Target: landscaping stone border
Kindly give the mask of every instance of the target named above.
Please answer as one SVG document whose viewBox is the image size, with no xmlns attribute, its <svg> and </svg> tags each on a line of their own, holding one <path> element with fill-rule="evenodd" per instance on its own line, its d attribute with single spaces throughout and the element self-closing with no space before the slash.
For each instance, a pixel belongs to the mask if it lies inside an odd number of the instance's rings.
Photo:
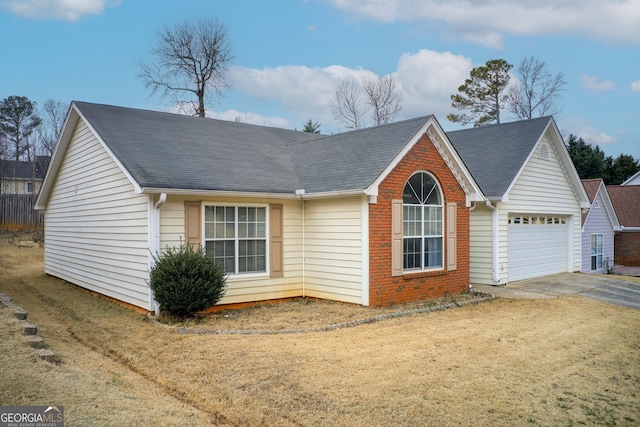
<svg viewBox="0 0 640 427">
<path fill-rule="evenodd" d="M 312 328 L 304 328 L 284 330 L 267 330 L 263 329 L 255 330 L 227 330 L 196 328 L 180 327 L 163 324 L 150 313 L 147 317 L 155 324 L 167 328 L 172 329 L 181 334 L 206 335 L 267 335 L 294 334 L 329 331 L 369 324 L 392 318 L 397 318 L 411 315 L 436 311 L 441 311 L 452 308 L 475 304 L 495 299 L 495 295 L 491 294 L 479 294 L 479 298 L 458 302 L 443 304 L 431 307 L 426 307 L 410 310 L 385 314 L 368 318 L 338 323 Z"/>
<path fill-rule="evenodd" d="M 43 338 L 37 335 L 37 325 L 29 323 L 27 320 L 28 313 L 26 310 L 14 303 L 13 299 L 5 293 L 0 292 L 0 304 L 6 308 L 12 310 L 14 315 L 18 320 L 18 325 L 20 325 L 26 338 L 26 343 L 31 347 L 35 349 L 40 359 L 54 364 L 56 360 L 54 352 L 44 348 L 44 342 Z"/>
</svg>

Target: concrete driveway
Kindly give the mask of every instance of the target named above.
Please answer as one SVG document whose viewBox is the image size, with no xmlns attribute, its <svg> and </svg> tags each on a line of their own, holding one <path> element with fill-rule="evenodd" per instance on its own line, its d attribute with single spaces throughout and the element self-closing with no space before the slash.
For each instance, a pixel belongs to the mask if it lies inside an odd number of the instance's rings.
<svg viewBox="0 0 640 427">
<path fill-rule="evenodd" d="M 579 273 L 564 273 L 544 277 L 513 282 L 503 286 L 473 285 L 473 289 L 481 292 L 492 293 L 498 297 L 509 298 L 549 298 L 573 294 L 591 298 L 616 305 L 640 309 L 640 280 L 616 275 L 585 274 Z"/>
</svg>

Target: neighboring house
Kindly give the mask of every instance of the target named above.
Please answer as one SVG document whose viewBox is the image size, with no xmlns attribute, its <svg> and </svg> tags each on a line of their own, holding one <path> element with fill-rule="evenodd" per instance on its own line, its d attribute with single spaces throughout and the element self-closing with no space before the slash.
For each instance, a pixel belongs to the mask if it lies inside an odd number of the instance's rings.
<svg viewBox="0 0 640 427">
<path fill-rule="evenodd" d="M 614 236 L 616 231 L 620 231 L 620 225 L 606 187 L 602 179 L 584 179 L 582 182 L 591 202 L 591 208 L 582 214 L 582 266 L 581 271 L 587 273 L 607 273 L 613 268 L 615 260 L 614 253 Z"/>
<path fill-rule="evenodd" d="M 41 184 L 47 169 L 50 158 L 43 156 L 38 156 L 35 161 L 0 160 L 0 194 L 38 194 Z"/>
<path fill-rule="evenodd" d="M 35 208 L 45 211 L 45 272 L 91 290 L 151 311 L 156 305 L 147 283 L 154 252 L 186 242 L 203 246 L 221 262 L 229 275 L 223 304 L 303 296 L 323 298 L 375 306 L 432 298 L 469 290 L 469 208 L 484 204 L 486 199 L 435 118 L 430 116 L 329 136 L 217 120 L 79 102 L 73 102 Z M 560 215 L 564 219 L 575 212 L 568 209 Z"/>
<path fill-rule="evenodd" d="M 623 186 L 640 185 L 640 170 L 625 180 L 621 185 Z"/>
<path fill-rule="evenodd" d="M 474 204 L 471 209 L 470 232 L 471 283 L 486 284 L 499 284 L 556 273 L 581 271 L 581 210 L 590 207 L 589 200 L 555 123 L 551 117 L 534 119 L 449 132 L 448 136 L 485 196 L 487 202 Z"/>
<path fill-rule="evenodd" d="M 640 267 L 640 185 L 632 185 L 628 184 L 619 186 L 607 186 L 606 188 L 611 200 L 620 224 L 620 230 L 615 233 L 615 263 L 619 265 Z"/>
</svg>

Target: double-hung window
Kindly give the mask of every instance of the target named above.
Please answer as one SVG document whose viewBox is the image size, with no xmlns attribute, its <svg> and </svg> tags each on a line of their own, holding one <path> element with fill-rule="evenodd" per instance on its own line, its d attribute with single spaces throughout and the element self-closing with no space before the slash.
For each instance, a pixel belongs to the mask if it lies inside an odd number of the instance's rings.
<svg viewBox="0 0 640 427">
<path fill-rule="evenodd" d="M 600 270 L 603 268 L 603 234 L 591 234 L 591 271 Z"/>
<path fill-rule="evenodd" d="M 205 249 L 207 253 L 212 254 L 217 261 L 224 267 L 224 271 L 229 274 L 259 273 L 267 271 L 267 228 L 266 207 L 252 206 L 205 206 Z"/>
<path fill-rule="evenodd" d="M 443 207 L 442 196 L 438 184 L 432 176 L 424 172 L 420 172 L 413 175 L 406 184 L 403 195 L 403 270 L 425 270 L 443 268 Z"/>
</svg>

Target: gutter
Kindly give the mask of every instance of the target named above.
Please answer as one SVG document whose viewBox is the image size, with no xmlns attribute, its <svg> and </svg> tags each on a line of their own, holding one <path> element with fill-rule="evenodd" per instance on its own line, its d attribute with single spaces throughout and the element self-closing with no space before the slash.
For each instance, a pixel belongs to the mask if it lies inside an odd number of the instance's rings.
<svg viewBox="0 0 640 427">
<path fill-rule="evenodd" d="M 499 210 L 497 200 L 495 206 L 493 206 L 490 200 L 486 200 L 486 206 L 492 210 L 492 278 L 496 286 L 500 283 L 500 279 L 498 271 L 498 250 L 499 234 L 498 227 L 499 223 L 498 218 Z"/>
<path fill-rule="evenodd" d="M 301 200 L 302 206 L 302 222 L 301 220 L 302 228 L 302 282 L 302 297 L 305 298 L 306 296 L 306 275 L 305 268 L 306 264 L 305 253 L 306 246 L 305 241 L 305 235 L 306 231 L 305 226 L 305 202 L 304 198 L 305 190 L 303 189 L 299 189 L 295 191 L 295 195 Z"/>
<path fill-rule="evenodd" d="M 367 189 L 343 190 L 312 193 L 308 193 L 303 189 L 295 190 L 294 194 L 288 193 L 257 192 L 239 191 L 207 190 L 179 189 L 147 187 L 142 187 L 140 193 L 152 194 L 165 193 L 175 195 L 204 196 L 215 197 L 239 197 L 283 199 L 315 199 L 357 196 L 366 195 L 374 198 L 378 195 L 376 191 L 367 191 Z"/>
<path fill-rule="evenodd" d="M 627 227 L 621 225 L 619 231 L 622 232 L 640 232 L 640 227 L 634 226 Z"/>
<path fill-rule="evenodd" d="M 153 255 L 160 253 L 160 208 L 166 203 L 167 193 L 163 192 L 159 196 L 153 207 L 152 214 L 151 237 L 150 247 L 151 257 L 149 265 L 151 267 L 154 260 Z M 160 305 L 155 299 L 153 292 L 149 287 L 150 308 L 153 308 L 156 316 L 160 316 Z"/>
</svg>

